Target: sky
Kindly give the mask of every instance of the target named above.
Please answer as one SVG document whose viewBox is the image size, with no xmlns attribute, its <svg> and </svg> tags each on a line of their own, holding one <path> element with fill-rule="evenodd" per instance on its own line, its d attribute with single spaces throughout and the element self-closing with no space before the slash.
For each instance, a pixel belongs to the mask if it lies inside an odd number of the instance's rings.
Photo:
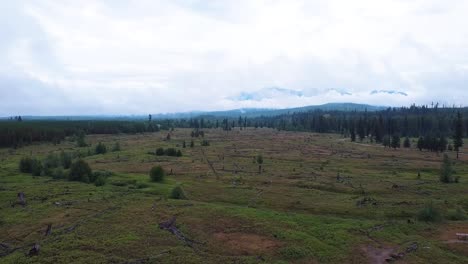
<svg viewBox="0 0 468 264">
<path fill-rule="evenodd" d="M 449 105 L 465 106 L 468 98 L 468 1 L 464 0 L 270 0 L 169 0 L 165 1 L 149 0 L 105 0 L 55 1 L 0 0 L 0 116 L 21 115 L 95 115 L 166 113 L 199 110 L 222 110 L 242 108 L 282 108 L 321 104 L 331 102 L 349 102 L 391 106 L 438 103 Z"/>
</svg>

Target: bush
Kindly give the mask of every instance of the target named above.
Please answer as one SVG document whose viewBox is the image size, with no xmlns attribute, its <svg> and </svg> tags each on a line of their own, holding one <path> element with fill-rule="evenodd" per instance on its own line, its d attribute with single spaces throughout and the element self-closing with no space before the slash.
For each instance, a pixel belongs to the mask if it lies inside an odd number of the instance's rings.
<svg viewBox="0 0 468 264">
<path fill-rule="evenodd" d="M 165 155 L 165 151 L 164 148 L 159 148 L 157 149 L 155 154 L 158 156 L 162 156 Z"/>
<path fill-rule="evenodd" d="M 70 170 L 69 176 L 69 180 L 74 181 L 79 181 L 89 183 L 90 179 L 92 176 L 92 171 L 90 167 L 84 160 L 80 159 L 79 159 L 73 163 L 72 164 Z"/>
<path fill-rule="evenodd" d="M 147 183 L 139 182 L 136 184 L 136 188 L 139 189 L 143 189 L 149 187 L 149 185 Z"/>
<path fill-rule="evenodd" d="M 70 167 L 72 162 L 72 158 L 70 154 L 63 151 L 62 151 L 60 155 L 60 160 L 62 165 L 64 169 L 69 169 Z"/>
<path fill-rule="evenodd" d="M 42 164 L 43 166 L 41 175 L 50 176 L 52 176 L 53 172 L 54 169 L 59 167 L 61 164 L 60 158 L 56 155 L 54 154 L 50 154 L 43 160 Z"/>
<path fill-rule="evenodd" d="M 175 187 L 174 187 L 171 193 L 170 198 L 175 199 L 187 199 L 187 197 L 184 191 L 181 186 L 177 186 Z"/>
<path fill-rule="evenodd" d="M 34 159 L 32 164 L 31 171 L 32 175 L 35 176 L 40 176 L 42 172 L 43 168 L 42 164 L 39 160 L 35 159 Z"/>
<path fill-rule="evenodd" d="M 112 149 L 113 152 L 120 151 L 121 150 L 120 143 L 117 141 L 114 145 Z"/>
<path fill-rule="evenodd" d="M 202 139 L 201 146 L 210 146 L 210 145 L 209 141 L 204 139 L 203 141 Z"/>
<path fill-rule="evenodd" d="M 97 176 L 97 177 L 94 182 L 95 184 L 95 186 L 102 186 L 106 184 L 107 177 L 102 175 L 101 175 Z"/>
<path fill-rule="evenodd" d="M 26 173 L 30 173 L 32 172 L 32 168 L 33 166 L 34 160 L 29 157 L 22 157 L 19 164 L 19 168 L 20 172 Z"/>
<path fill-rule="evenodd" d="M 429 202 L 418 214 L 418 219 L 419 221 L 432 222 L 438 222 L 442 220 L 441 214 L 438 209 L 437 209 L 434 207 L 432 202 Z"/>
<path fill-rule="evenodd" d="M 151 181 L 156 182 L 161 182 L 163 181 L 165 176 L 165 172 L 163 168 L 160 166 L 154 166 L 150 171 L 150 177 Z"/>
<path fill-rule="evenodd" d="M 84 131 L 80 131 L 76 136 L 77 140 L 77 146 L 80 147 L 86 147 L 87 145 L 85 141 L 85 135 Z"/>
<path fill-rule="evenodd" d="M 168 148 L 167 150 L 166 148 L 165 154 L 168 156 L 176 156 L 177 154 L 177 153 L 176 149 L 172 148 Z"/>
<path fill-rule="evenodd" d="M 104 170 L 93 171 L 90 177 L 90 182 L 94 182 L 100 177 L 102 177 L 106 179 L 112 175 L 112 172 Z"/>
<path fill-rule="evenodd" d="M 179 150 L 177 150 L 176 156 L 179 157 L 183 156 L 182 155 L 182 152 Z"/>
<path fill-rule="evenodd" d="M 468 218 L 466 212 L 462 209 L 464 208 L 459 207 L 456 209 L 449 210 L 447 217 L 450 220 L 456 221 L 460 221 L 467 220 Z"/>
<path fill-rule="evenodd" d="M 287 259 L 293 260 L 294 259 L 300 259 L 305 257 L 310 254 L 306 248 L 292 246 L 288 246 L 286 247 L 285 247 L 280 250 L 280 254 Z"/>
<path fill-rule="evenodd" d="M 57 179 L 62 179 L 66 178 L 66 174 L 63 168 L 64 167 L 58 167 L 53 170 L 51 174 L 52 178 Z"/>
<path fill-rule="evenodd" d="M 96 144 L 95 151 L 95 153 L 98 154 L 105 154 L 107 152 L 107 148 L 104 144 L 103 145 L 100 141 L 97 146 Z"/>
</svg>

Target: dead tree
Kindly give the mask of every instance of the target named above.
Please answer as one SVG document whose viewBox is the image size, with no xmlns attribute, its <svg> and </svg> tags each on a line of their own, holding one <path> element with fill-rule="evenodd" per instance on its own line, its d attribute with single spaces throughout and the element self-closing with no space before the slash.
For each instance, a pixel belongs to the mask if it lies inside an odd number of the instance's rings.
<svg viewBox="0 0 468 264">
<path fill-rule="evenodd" d="M 34 256 L 39 254 L 40 249 L 40 245 L 36 243 L 35 243 L 28 253 L 28 256 Z"/>
<path fill-rule="evenodd" d="M 45 236 L 49 236 L 50 235 L 52 231 L 51 226 L 52 228 L 52 224 L 48 224 L 47 227 L 46 231 L 45 232 Z"/>
<path fill-rule="evenodd" d="M 18 203 L 23 206 L 27 205 L 26 204 L 25 195 L 23 192 L 19 192 L 21 193 L 18 193 L 18 196 L 17 194 L 19 202 Z"/>
<path fill-rule="evenodd" d="M 186 237 L 175 225 L 176 219 L 175 215 L 172 218 L 166 221 L 159 223 L 159 228 L 168 231 L 174 235 L 180 240 L 182 241 L 188 246 L 193 248 L 194 243 L 195 244 L 202 244 Z"/>
</svg>

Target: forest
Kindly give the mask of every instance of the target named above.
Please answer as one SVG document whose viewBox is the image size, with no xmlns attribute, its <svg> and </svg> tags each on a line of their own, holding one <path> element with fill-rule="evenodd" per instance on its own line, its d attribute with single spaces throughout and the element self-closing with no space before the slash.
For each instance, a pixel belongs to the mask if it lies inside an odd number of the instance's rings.
<svg viewBox="0 0 468 264">
<path fill-rule="evenodd" d="M 337 133 L 350 138 L 354 141 L 356 138 L 361 141 L 366 138 L 373 142 L 386 143 L 388 137 L 409 137 L 426 139 L 419 144 L 426 149 L 435 149 L 434 144 L 428 144 L 429 141 L 450 139 L 454 136 L 457 123 L 464 127 L 468 127 L 468 108 L 439 108 L 438 105 L 430 107 L 414 105 L 410 107 L 390 108 L 380 111 L 330 111 L 316 110 L 305 112 L 295 112 L 271 116 L 246 117 L 240 116 L 236 118 L 205 115 L 193 118 L 171 119 L 152 119 L 150 114 L 148 120 L 120 121 L 91 120 L 87 121 L 66 121 L 36 120 L 30 121 L 20 117 L 9 120 L 0 121 L 0 147 L 19 147 L 36 142 L 46 141 L 58 144 L 67 137 L 81 134 L 132 134 L 179 128 L 191 128 L 195 129 L 214 128 L 220 128 L 227 131 L 234 128 L 259 127 L 273 128 L 279 130 L 324 133 Z M 468 130 L 463 130 L 461 137 L 468 137 Z"/>
</svg>

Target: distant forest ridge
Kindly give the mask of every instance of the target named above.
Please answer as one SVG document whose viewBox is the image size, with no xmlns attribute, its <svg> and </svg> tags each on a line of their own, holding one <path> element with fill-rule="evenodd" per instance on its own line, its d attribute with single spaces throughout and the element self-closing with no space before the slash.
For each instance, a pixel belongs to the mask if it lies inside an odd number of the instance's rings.
<svg viewBox="0 0 468 264">
<path fill-rule="evenodd" d="M 265 127 L 281 130 L 314 132 L 319 133 L 339 133 L 347 136 L 356 135 L 360 138 L 368 138 L 380 143 L 386 136 L 411 137 L 451 138 L 456 131 L 457 119 L 463 128 L 463 137 L 467 137 L 468 119 L 468 108 L 444 108 L 437 105 L 431 106 L 417 106 L 379 109 L 373 108 L 368 109 L 366 105 L 360 105 L 362 108 L 352 110 L 311 108 L 306 111 L 301 108 L 297 112 L 291 109 L 283 110 L 271 110 L 277 114 L 261 115 L 250 115 L 246 113 L 213 114 L 213 112 L 192 117 L 182 118 L 160 118 L 150 115 L 138 119 L 126 120 L 110 120 L 106 119 L 84 120 L 31 120 L 26 117 L 16 117 L 0 122 L 0 147 L 18 147 L 36 142 L 45 141 L 59 143 L 67 137 L 82 133 L 89 134 L 110 134 L 127 133 L 131 134 L 167 130 L 174 128 L 190 128 L 195 129 L 216 128 L 228 131 L 250 127 L 258 128 Z"/>
<path fill-rule="evenodd" d="M 168 119 L 189 118 L 193 118 L 201 116 L 233 117 L 237 117 L 240 115 L 249 117 L 268 116 L 297 112 L 305 112 L 314 110 L 333 111 L 375 111 L 388 109 L 388 107 L 363 104 L 349 103 L 329 103 L 321 105 L 315 105 L 300 107 L 280 109 L 254 108 L 247 108 L 219 111 L 197 111 L 174 113 L 166 113 L 152 114 L 153 119 Z M 26 115 L 21 118 L 25 120 L 67 120 L 71 121 L 88 120 L 143 120 L 147 119 L 148 115 L 68 115 L 44 116 Z M 10 117 L 4 117 L 0 119 L 14 119 L 14 115 Z"/>
</svg>

